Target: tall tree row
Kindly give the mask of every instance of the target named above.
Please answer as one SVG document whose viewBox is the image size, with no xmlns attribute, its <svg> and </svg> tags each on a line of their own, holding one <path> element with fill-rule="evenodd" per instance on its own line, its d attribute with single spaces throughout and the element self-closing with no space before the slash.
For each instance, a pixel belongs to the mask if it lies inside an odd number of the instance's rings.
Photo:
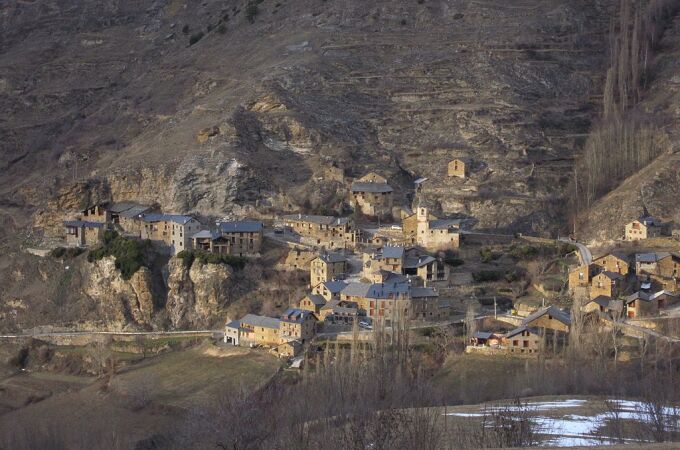
<svg viewBox="0 0 680 450">
<path fill-rule="evenodd" d="M 658 46 L 663 32 L 680 6 L 680 0 L 621 0 L 618 19 L 612 22 L 610 36 L 610 65 L 606 75 L 603 96 L 603 110 L 600 120 L 594 125 L 575 173 L 577 212 L 580 207 L 589 207 L 598 199 L 616 187 L 624 179 L 648 164 L 668 147 L 666 136 L 654 118 L 641 112 L 636 108 L 649 77 L 650 56 Z"/>
</svg>

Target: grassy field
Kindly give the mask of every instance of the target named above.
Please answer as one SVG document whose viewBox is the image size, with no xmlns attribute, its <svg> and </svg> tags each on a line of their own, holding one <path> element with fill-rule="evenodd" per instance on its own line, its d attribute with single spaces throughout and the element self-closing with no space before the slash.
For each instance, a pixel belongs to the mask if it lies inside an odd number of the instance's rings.
<svg viewBox="0 0 680 450">
<path fill-rule="evenodd" d="M 113 377 L 107 387 L 102 379 L 49 372 L 19 372 L 0 380 L 0 448 L 45 448 L 52 444 L 43 439 L 61 442 L 64 448 L 132 448 L 137 441 L 170 434 L 183 424 L 184 416 L 194 408 L 206 406 L 235 388 L 256 389 L 264 384 L 279 370 L 280 361 L 264 352 L 242 348 L 221 348 L 207 342 L 200 345 L 155 356 L 143 358 L 123 367 Z M 103 443 L 97 440 L 103 437 L 112 441 Z"/>
</svg>

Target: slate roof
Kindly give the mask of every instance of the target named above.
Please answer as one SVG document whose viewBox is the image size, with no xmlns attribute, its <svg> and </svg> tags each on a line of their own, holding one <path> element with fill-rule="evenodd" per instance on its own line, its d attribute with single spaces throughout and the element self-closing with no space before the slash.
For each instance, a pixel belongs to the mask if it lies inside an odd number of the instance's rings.
<svg viewBox="0 0 680 450">
<path fill-rule="evenodd" d="M 616 280 L 624 278 L 621 274 L 613 272 L 608 271 L 604 271 L 597 275 L 603 275 L 611 280 Z"/>
<path fill-rule="evenodd" d="M 143 214 L 141 217 L 143 221 L 148 222 L 159 222 L 163 221 L 174 222 L 183 225 L 192 220 L 193 220 L 193 217 L 182 215 L 160 214 Z"/>
<path fill-rule="evenodd" d="M 661 226 L 662 222 L 658 219 L 652 216 L 642 216 L 637 220 L 647 226 Z"/>
<path fill-rule="evenodd" d="M 310 294 L 305 297 L 308 299 L 315 305 L 320 305 L 322 306 L 326 304 L 326 302 L 325 298 L 320 295 L 314 294 Z"/>
<path fill-rule="evenodd" d="M 389 184 L 385 183 L 381 183 L 363 182 L 356 181 L 351 184 L 351 192 L 363 192 L 382 193 L 386 193 L 393 192 L 393 188 Z"/>
<path fill-rule="evenodd" d="M 527 327 L 526 325 L 522 325 L 522 326 L 516 328 L 508 332 L 505 336 L 506 338 L 510 338 L 515 336 L 523 332 L 523 331 L 527 331 L 531 333 L 532 334 L 538 334 L 537 330 L 534 328 Z"/>
<path fill-rule="evenodd" d="M 351 282 L 344 288 L 340 292 L 345 295 L 355 297 L 366 297 L 371 288 L 371 283 Z"/>
<path fill-rule="evenodd" d="M 232 320 L 232 321 L 226 324 L 225 328 L 227 328 L 238 329 L 240 326 L 240 321 L 238 320 Z"/>
<path fill-rule="evenodd" d="M 263 227 L 263 223 L 256 221 L 233 221 L 229 222 L 221 222 L 217 225 L 219 230 L 223 233 L 256 233 L 262 231 Z"/>
<path fill-rule="evenodd" d="M 616 311 L 623 311 L 623 302 L 619 300 L 614 300 L 609 297 L 601 295 L 590 301 L 595 303 L 602 307 Z"/>
<path fill-rule="evenodd" d="M 192 239 L 203 238 L 209 238 L 213 240 L 220 236 L 219 235 L 219 234 L 215 232 L 208 230 L 202 230 L 191 236 Z"/>
<path fill-rule="evenodd" d="M 594 259 L 594 261 L 598 261 L 605 258 L 612 256 L 617 258 L 626 262 L 630 262 L 630 257 L 626 254 L 622 252 L 618 251 L 615 251 L 608 253 Z"/>
<path fill-rule="evenodd" d="M 430 229 L 441 229 L 460 228 L 462 221 L 458 219 L 436 219 L 438 220 L 433 220 L 429 222 Z"/>
<path fill-rule="evenodd" d="M 384 246 L 378 250 L 378 255 L 380 255 L 384 258 L 394 258 L 401 259 L 404 255 L 404 247 L 398 246 Z"/>
<path fill-rule="evenodd" d="M 64 225 L 68 227 L 87 228 L 104 228 L 105 224 L 100 222 L 96 222 L 77 220 L 70 221 L 64 221 Z"/>
<path fill-rule="evenodd" d="M 260 316 L 252 314 L 248 314 L 239 321 L 240 325 L 246 324 L 258 327 L 269 328 L 274 328 L 279 329 L 280 319 L 264 316 Z"/>
<path fill-rule="evenodd" d="M 641 253 L 635 255 L 636 263 L 653 263 L 671 255 L 669 252 L 657 252 L 655 253 Z"/>
<path fill-rule="evenodd" d="M 553 318 L 557 320 L 566 325 L 571 325 L 571 319 L 569 315 L 563 311 L 554 306 L 551 305 L 540 309 L 528 316 L 524 319 L 523 323 L 527 324 L 547 314 Z"/>
<path fill-rule="evenodd" d="M 404 268 L 417 268 L 425 266 L 437 260 L 435 258 L 429 255 L 422 255 L 420 256 L 407 256 L 404 261 Z"/>
<path fill-rule="evenodd" d="M 631 302 L 639 299 L 645 301 L 651 301 L 663 295 L 672 295 L 670 292 L 663 290 L 655 292 L 649 292 L 639 291 L 632 294 L 626 297 L 626 304 L 631 303 Z"/>
<path fill-rule="evenodd" d="M 412 298 L 419 298 L 438 297 L 439 295 L 433 288 L 425 287 L 411 287 L 410 294 Z"/>
<path fill-rule="evenodd" d="M 341 292 L 348 284 L 347 282 L 340 280 L 332 280 L 334 281 L 329 281 L 323 282 L 323 285 L 333 294 Z"/>
<path fill-rule="evenodd" d="M 139 205 L 135 205 L 119 213 L 119 216 L 127 218 L 135 218 L 145 213 L 152 208 L 148 206 Z"/>
<path fill-rule="evenodd" d="M 337 253 L 326 253 L 318 256 L 321 260 L 327 263 L 334 263 L 343 262 L 347 260 L 345 256 L 341 254 Z"/>
<path fill-rule="evenodd" d="M 318 224 L 323 225 L 343 225 L 349 223 L 349 218 L 345 217 L 324 216 L 314 215 L 293 214 L 289 215 L 284 215 L 283 218 L 286 221 L 296 221 L 309 222 Z"/>
<path fill-rule="evenodd" d="M 290 308 L 282 315 L 280 320 L 283 322 L 294 323 L 299 323 L 306 319 L 307 317 L 312 316 L 312 311 L 302 310 L 298 308 Z"/>
</svg>

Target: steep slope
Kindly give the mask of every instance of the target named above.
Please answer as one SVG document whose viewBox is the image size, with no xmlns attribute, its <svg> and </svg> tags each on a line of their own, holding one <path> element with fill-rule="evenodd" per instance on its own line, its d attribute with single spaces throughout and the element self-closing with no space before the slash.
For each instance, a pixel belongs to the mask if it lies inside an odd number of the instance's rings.
<svg viewBox="0 0 680 450">
<path fill-rule="evenodd" d="M 597 242 L 602 242 L 623 237 L 625 223 L 632 221 L 642 215 L 645 208 L 651 214 L 665 221 L 680 224 L 680 60 L 678 56 L 680 49 L 680 17 L 676 17 L 671 26 L 666 30 L 661 43 L 661 47 L 652 65 L 651 72 L 652 76 L 640 107 L 644 111 L 653 115 L 662 129 L 668 142 L 667 151 L 650 164 L 626 180 L 614 190 L 594 204 L 590 210 L 583 213 L 582 233 L 584 237 Z"/>
<path fill-rule="evenodd" d="M 526 0 L 510 3 L 490 1 L 293 1 L 260 3 L 252 25 L 246 18 L 246 1 L 206 1 L 198 3 L 175 0 L 111 2 L 103 8 L 84 2 L 58 0 L 49 4 L 12 0 L 0 6 L 2 22 L 0 49 L 0 118 L 1 142 L 0 211 L 9 227 L 23 227 L 26 211 L 35 211 L 33 224 L 54 232 L 64 211 L 101 199 L 158 202 L 167 210 L 215 215 L 243 215 L 297 209 L 341 208 L 347 183 L 321 180 L 332 165 L 340 166 L 350 178 L 373 168 L 387 174 L 396 186 L 400 204 L 409 202 L 413 176 L 426 175 L 432 178 L 424 193 L 428 202 L 445 213 L 475 216 L 480 226 L 542 231 L 560 226 L 561 200 L 573 157 L 595 111 L 592 97 L 601 91 L 607 27 L 614 1 Z M 473 174 L 467 182 L 446 179 L 445 163 L 454 156 L 473 158 Z M 200 31 L 206 35 L 191 46 L 189 40 Z"/>
</svg>

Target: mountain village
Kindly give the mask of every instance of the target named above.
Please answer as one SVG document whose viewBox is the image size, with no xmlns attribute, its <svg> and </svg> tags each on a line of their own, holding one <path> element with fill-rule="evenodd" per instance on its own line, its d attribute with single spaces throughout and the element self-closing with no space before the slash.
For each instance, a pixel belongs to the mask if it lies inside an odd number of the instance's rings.
<svg viewBox="0 0 680 450">
<path fill-rule="evenodd" d="M 412 327 L 464 324 L 467 335 L 466 352 L 492 356 L 507 353 L 533 355 L 548 351 L 557 352 L 568 344 L 573 321 L 594 323 L 601 328 L 636 338 L 648 336 L 663 337 L 656 329 L 656 318 L 678 315 L 680 256 L 669 249 L 641 252 L 618 249 L 592 258 L 589 249 L 567 237 L 556 240 L 474 231 L 471 217 L 441 218 L 434 216 L 419 192 L 423 183 L 437 183 L 424 177 L 416 179 L 412 207 L 395 207 L 389 180 L 374 172 L 351 182 L 347 203 L 353 213 L 343 217 L 289 213 L 267 219 L 244 219 L 206 224 L 189 215 L 162 212 L 159 207 L 126 202 L 95 204 L 63 222 L 65 246 L 95 249 L 114 234 L 131 240 L 150 241 L 158 251 L 179 257 L 194 252 L 244 259 L 257 259 L 267 245 L 282 245 L 291 249 L 282 269 L 301 269 L 309 272 L 308 293 L 277 317 L 250 314 L 227 321 L 223 331 L 223 344 L 266 348 L 280 357 L 297 357 L 313 344 L 317 336 L 353 336 L 376 329 L 388 330 L 407 323 Z M 539 288 L 544 295 L 540 304 L 504 303 L 499 307 L 496 296 L 483 307 L 472 288 L 463 299 L 455 285 L 472 287 L 478 279 L 451 272 L 461 262 L 456 253 L 467 245 L 532 245 L 561 246 L 569 267 L 556 275 L 563 279 L 562 290 L 572 301 L 571 307 L 551 303 L 551 293 Z M 621 242 L 642 244 L 656 238 L 676 239 L 679 234 L 652 216 L 647 215 L 621 226 Z M 448 164 L 447 177 L 466 179 L 466 161 L 458 157 Z"/>
</svg>

